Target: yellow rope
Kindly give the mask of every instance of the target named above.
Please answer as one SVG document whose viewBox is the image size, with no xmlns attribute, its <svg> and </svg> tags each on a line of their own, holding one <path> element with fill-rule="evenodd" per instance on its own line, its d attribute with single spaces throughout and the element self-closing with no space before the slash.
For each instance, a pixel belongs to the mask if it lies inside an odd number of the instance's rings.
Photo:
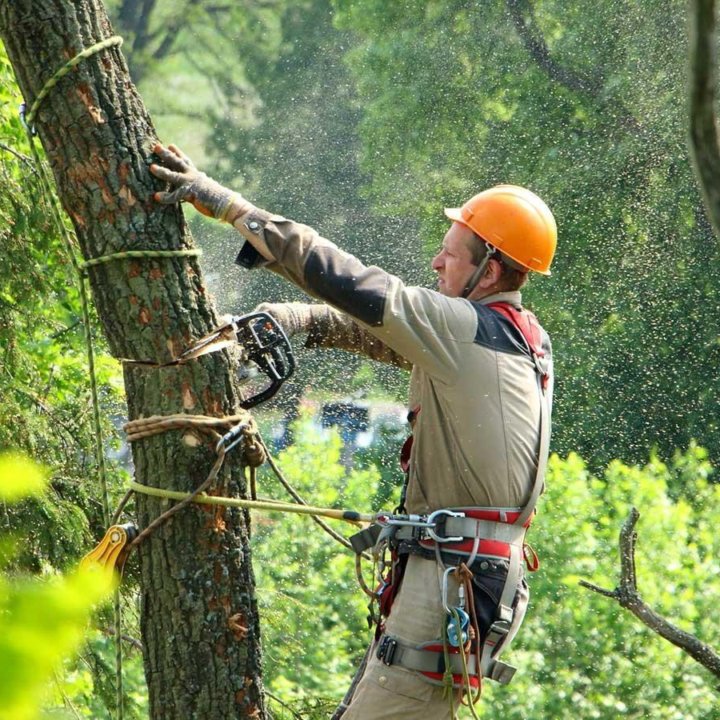
<svg viewBox="0 0 720 720">
<path fill-rule="evenodd" d="M 48 79 L 36 97 L 30 109 L 25 116 L 25 122 L 28 128 L 32 128 L 38 109 L 43 101 L 58 82 L 83 60 L 109 47 L 122 45 L 123 39 L 119 36 L 112 36 L 97 43 L 85 49 L 72 58 Z"/>
<path fill-rule="evenodd" d="M 376 519 L 377 515 L 359 513 L 354 511 L 295 504 L 269 499 L 252 500 L 248 499 L 209 495 L 202 493 L 193 498 L 193 502 L 204 504 L 249 509 L 283 512 L 306 515 L 317 515 L 356 524 L 360 522 L 372 522 Z M 183 500 L 189 498 L 193 493 L 156 488 L 131 481 L 128 486 L 130 490 L 151 496 L 174 500 Z"/>
<path fill-rule="evenodd" d="M 84 271 L 89 268 L 113 261 L 131 259 L 159 258 L 176 257 L 187 257 L 200 256 L 202 253 L 201 249 L 195 248 L 187 248 L 189 249 L 166 250 L 131 250 L 114 253 L 92 259 L 79 263 L 80 269 Z"/>
</svg>

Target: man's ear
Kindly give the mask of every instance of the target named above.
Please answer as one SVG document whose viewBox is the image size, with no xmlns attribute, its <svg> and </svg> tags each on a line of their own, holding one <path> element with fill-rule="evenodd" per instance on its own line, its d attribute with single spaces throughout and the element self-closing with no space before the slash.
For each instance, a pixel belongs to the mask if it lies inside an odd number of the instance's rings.
<svg viewBox="0 0 720 720">
<path fill-rule="evenodd" d="M 483 279 L 487 287 L 489 287 L 499 282 L 502 276 L 502 263 L 494 258 L 490 258 L 486 267 Z"/>
</svg>

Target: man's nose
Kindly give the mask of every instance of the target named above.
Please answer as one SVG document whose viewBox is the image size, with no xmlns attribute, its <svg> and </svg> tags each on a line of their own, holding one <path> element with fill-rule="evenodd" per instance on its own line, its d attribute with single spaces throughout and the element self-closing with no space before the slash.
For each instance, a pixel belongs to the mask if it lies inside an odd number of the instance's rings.
<svg viewBox="0 0 720 720">
<path fill-rule="evenodd" d="M 443 265 L 442 260 L 442 251 L 434 256 L 431 262 L 431 268 L 436 271 L 440 269 Z"/>
</svg>

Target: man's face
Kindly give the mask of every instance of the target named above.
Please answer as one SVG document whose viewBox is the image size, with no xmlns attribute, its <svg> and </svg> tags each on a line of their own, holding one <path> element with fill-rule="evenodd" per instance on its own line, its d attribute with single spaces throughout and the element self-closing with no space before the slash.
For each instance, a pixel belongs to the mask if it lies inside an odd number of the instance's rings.
<svg viewBox="0 0 720 720">
<path fill-rule="evenodd" d="M 473 232 L 462 224 L 454 222 L 444 238 L 441 249 L 433 259 L 431 265 L 432 269 L 438 274 L 438 290 L 441 294 L 451 297 L 459 297 L 476 266 L 472 263 L 471 243 L 475 242 Z"/>
</svg>

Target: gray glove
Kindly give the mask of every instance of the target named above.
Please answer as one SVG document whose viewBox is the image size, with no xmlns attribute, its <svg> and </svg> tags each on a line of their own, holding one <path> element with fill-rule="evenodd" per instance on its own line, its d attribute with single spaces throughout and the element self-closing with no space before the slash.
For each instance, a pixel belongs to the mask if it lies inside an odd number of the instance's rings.
<svg viewBox="0 0 720 720">
<path fill-rule="evenodd" d="M 195 168 L 191 160 L 176 146 L 170 145 L 166 148 L 158 143 L 152 150 L 160 159 L 162 165 L 150 164 L 150 173 L 169 184 L 172 191 L 156 192 L 153 199 L 163 204 L 173 204 L 184 201 L 192 203 L 197 210 L 203 214 L 224 221 L 232 222 L 254 207 L 240 195 L 226 188 Z"/>
<path fill-rule="evenodd" d="M 289 303 L 261 303 L 254 310 L 254 312 L 265 312 L 270 314 L 276 319 L 283 329 L 288 337 L 290 337 L 299 333 L 308 332 L 311 328 L 313 321 L 313 307 L 322 307 L 309 304 L 297 302 L 291 302 Z"/>
</svg>

